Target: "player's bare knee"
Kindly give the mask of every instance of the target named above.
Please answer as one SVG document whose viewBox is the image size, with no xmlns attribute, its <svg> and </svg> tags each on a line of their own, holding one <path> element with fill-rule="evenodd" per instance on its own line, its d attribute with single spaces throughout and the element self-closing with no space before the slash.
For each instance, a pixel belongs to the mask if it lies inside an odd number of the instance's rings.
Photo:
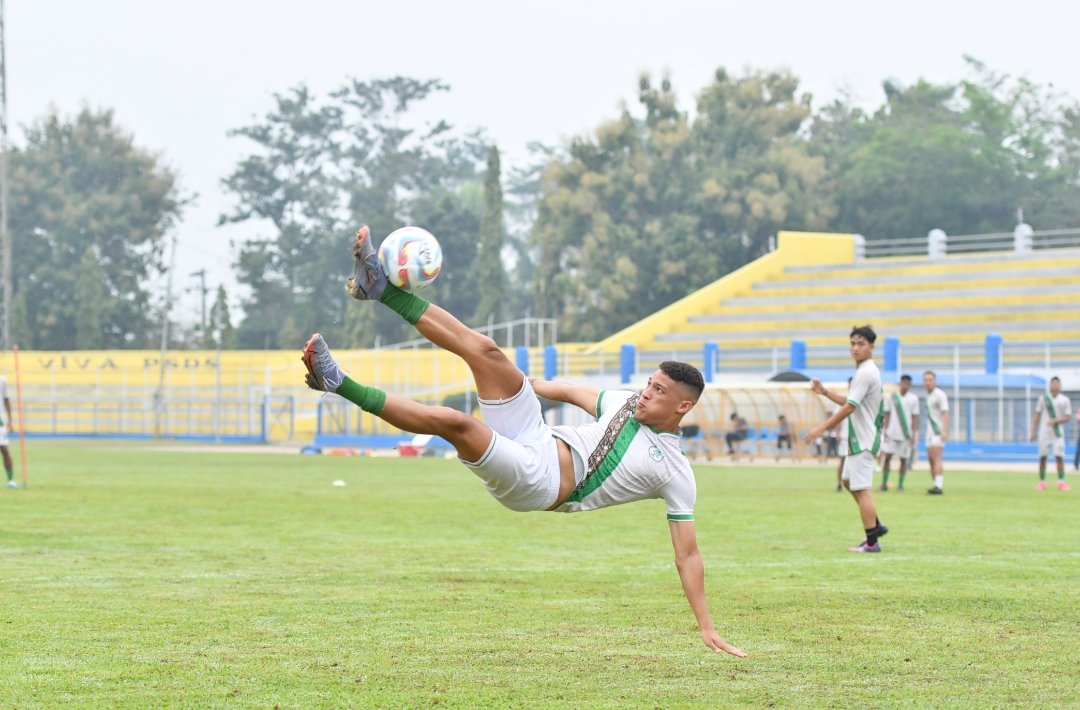
<svg viewBox="0 0 1080 710">
<path fill-rule="evenodd" d="M 477 420 L 473 417 L 457 410 L 445 407 L 440 407 L 438 411 L 439 427 L 444 438 L 452 441 L 466 435 L 470 430 L 478 424 Z"/>
</svg>

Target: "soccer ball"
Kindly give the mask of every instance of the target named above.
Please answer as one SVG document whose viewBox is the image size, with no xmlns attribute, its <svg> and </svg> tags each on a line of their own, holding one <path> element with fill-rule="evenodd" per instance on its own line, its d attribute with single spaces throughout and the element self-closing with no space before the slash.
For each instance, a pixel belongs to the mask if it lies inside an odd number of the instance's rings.
<svg viewBox="0 0 1080 710">
<path fill-rule="evenodd" d="M 403 290 L 413 292 L 420 290 L 433 282 L 440 273 L 443 258 L 440 244 L 432 234 L 420 227 L 411 226 L 398 229 L 387 236 L 378 249 L 377 257 L 390 283 Z"/>
</svg>

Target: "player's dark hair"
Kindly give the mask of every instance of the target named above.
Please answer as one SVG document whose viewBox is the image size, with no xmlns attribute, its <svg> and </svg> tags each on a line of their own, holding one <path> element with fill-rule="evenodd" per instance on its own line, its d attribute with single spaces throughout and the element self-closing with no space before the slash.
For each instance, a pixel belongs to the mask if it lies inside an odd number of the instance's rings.
<svg viewBox="0 0 1080 710">
<path fill-rule="evenodd" d="M 674 361 L 664 361 L 659 365 L 659 369 L 666 375 L 675 381 L 684 385 L 692 392 L 694 401 L 697 401 L 704 389 L 704 379 L 700 371 L 695 367 L 686 363 Z"/>
<path fill-rule="evenodd" d="M 1056 381 L 1060 384 L 1060 380 L 1059 377 L 1055 376 L 1051 378 L 1049 382 L 1052 383 Z"/>
<path fill-rule="evenodd" d="M 924 374 L 924 377 L 928 374 L 935 377 L 936 380 L 936 374 L 934 371 L 930 370 L 926 370 L 923 374 Z"/>
<path fill-rule="evenodd" d="M 866 339 L 870 344 L 874 344 L 877 336 L 871 325 L 867 324 L 862 326 L 853 327 L 853 328 L 848 338 L 858 335 Z"/>
<path fill-rule="evenodd" d="M 907 374 L 905 374 L 900 377 L 900 381 L 909 383 L 912 381 L 912 377 Z"/>
</svg>

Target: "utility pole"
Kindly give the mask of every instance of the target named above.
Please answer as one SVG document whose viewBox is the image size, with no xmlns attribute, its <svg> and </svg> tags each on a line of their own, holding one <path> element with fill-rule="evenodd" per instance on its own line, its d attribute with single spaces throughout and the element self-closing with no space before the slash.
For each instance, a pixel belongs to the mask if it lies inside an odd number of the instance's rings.
<svg viewBox="0 0 1080 710">
<path fill-rule="evenodd" d="M 155 436 L 159 438 L 165 434 L 165 413 L 166 408 L 165 393 L 165 383 L 167 364 L 166 356 L 168 347 L 169 327 L 169 316 L 172 300 L 172 286 L 175 267 L 177 244 L 177 238 L 174 234 L 171 245 L 171 254 L 166 279 L 166 289 L 162 312 L 162 320 L 161 341 L 159 359 L 159 373 L 158 386 L 154 396 L 156 420 L 155 425 Z"/>
<path fill-rule="evenodd" d="M 190 274 L 190 276 L 200 278 L 201 310 L 200 331 L 204 345 L 209 342 L 208 337 L 207 308 L 206 307 L 208 290 L 206 284 L 206 270 L 203 268 Z"/>
<path fill-rule="evenodd" d="M 0 0 L 0 260 L 2 264 L 0 271 L 0 282 L 2 282 L 2 325 L 0 335 L 5 352 L 12 347 L 11 326 L 11 315 L 13 291 L 12 266 L 12 247 L 9 229 L 8 203 L 9 191 L 8 168 L 8 128 L 6 67 L 5 56 L 6 44 L 4 34 L 4 0 Z"/>
</svg>

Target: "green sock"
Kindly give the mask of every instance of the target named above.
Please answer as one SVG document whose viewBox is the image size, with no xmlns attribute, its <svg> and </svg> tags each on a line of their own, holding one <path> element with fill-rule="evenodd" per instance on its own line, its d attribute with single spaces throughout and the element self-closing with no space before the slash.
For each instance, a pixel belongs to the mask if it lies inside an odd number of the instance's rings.
<svg viewBox="0 0 1080 710">
<path fill-rule="evenodd" d="M 365 386 L 358 383 L 346 376 L 335 392 L 358 406 L 363 410 L 376 416 L 380 415 L 385 405 L 386 393 L 374 387 Z"/>
<path fill-rule="evenodd" d="M 404 291 L 388 283 L 385 288 L 381 298 L 381 302 L 403 317 L 410 324 L 415 325 L 431 303 L 415 294 Z"/>
<path fill-rule="evenodd" d="M 1046 475 L 1046 474 L 1045 470 L 1040 470 L 1039 475 L 1039 477 L 1041 481 L 1045 481 Z"/>
<path fill-rule="evenodd" d="M 1058 479 L 1062 481 L 1064 480 L 1065 476 L 1064 470 L 1059 470 L 1058 473 Z M 9 480 L 11 475 L 9 470 Z"/>
<path fill-rule="evenodd" d="M 9 482 L 13 480 L 13 469 L 11 468 L 5 468 L 7 479 Z"/>
<path fill-rule="evenodd" d="M 886 488 L 887 485 L 890 472 L 886 470 L 883 471 L 882 486 Z"/>
<path fill-rule="evenodd" d="M 899 472 L 898 488 L 903 488 L 906 475 L 906 472 L 901 472 L 900 474 Z"/>
</svg>

